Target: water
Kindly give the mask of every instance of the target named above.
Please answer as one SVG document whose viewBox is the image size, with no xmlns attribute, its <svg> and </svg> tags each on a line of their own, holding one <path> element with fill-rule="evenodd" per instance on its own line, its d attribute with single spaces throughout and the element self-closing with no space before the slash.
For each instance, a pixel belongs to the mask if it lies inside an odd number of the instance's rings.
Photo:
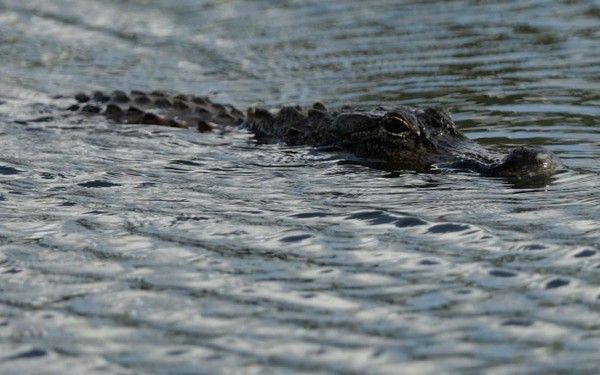
<svg viewBox="0 0 600 375">
<path fill-rule="evenodd" d="M 0 371 L 4 373 L 81 373 L 318 371 L 436 373 L 441 371 L 538 372 L 592 372 L 600 366 L 600 130 L 600 6 L 594 1 L 522 1 L 491 5 L 473 1 L 445 3 L 382 0 L 364 1 L 45 1 L 1 0 L 0 11 Z M 57 116 L 55 95 L 98 89 L 163 89 L 211 96 L 242 107 L 256 103 L 274 106 L 320 100 L 332 106 L 344 104 L 444 104 L 452 110 L 456 121 L 469 137 L 494 145 L 539 144 L 555 152 L 570 169 L 543 187 L 520 187 L 503 180 L 462 173 L 392 175 L 377 170 L 343 163 L 338 156 L 300 147 L 258 145 L 243 131 L 226 134 L 200 134 L 187 130 L 113 125 L 99 118 L 83 121 Z"/>
</svg>

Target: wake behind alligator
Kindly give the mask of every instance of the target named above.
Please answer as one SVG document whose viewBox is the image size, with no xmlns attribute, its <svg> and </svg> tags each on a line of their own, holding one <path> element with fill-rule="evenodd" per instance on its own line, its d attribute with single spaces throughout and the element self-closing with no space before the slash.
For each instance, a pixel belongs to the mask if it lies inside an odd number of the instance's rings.
<svg viewBox="0 0 600 375">
<path fill-rule="evenodd" d="M 276 111 L 255 107 L 248 108 L 245 113 L 231 105 L 216 103 L 205 97 L 160 92 L 116 91 L 108 95 L 97 91 L 90 95 L 82 93 L 75 95 L 76 103 L 68 109 L 85 114 L 99 114 L 116 123 L 157 125 L 184 128 L 194 127 L 202 132 L 239 127 L 250 130 L 260 142 L 280 142 L 292 145 L 307 145 L 330 151 L 348 153 L 366 162 L 394 170 L 426 171 L 436 168 L 473 171 L 486 176 L 526 179 L 544 179 L 550 177 L 561 167 L 561 163 L 553 153 L 540 147 L 519 147 L 503 152 L 485 147 L 467 138 L 458 130 L 447 111 L 440 107 L 380 107 L 368 110 L 346 106 L 336 110 L 329 110 L 319 101 L 308 108 L 296 106 L 286 106 Z"/>
</svg>

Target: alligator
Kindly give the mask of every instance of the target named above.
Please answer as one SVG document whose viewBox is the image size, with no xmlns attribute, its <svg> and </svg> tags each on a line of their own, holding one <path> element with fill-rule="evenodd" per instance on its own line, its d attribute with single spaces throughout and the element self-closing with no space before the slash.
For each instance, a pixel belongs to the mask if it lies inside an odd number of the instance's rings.
<svg viewBox="0 0 600 375">
<path fill-rule="evenodd" d="M 411 107 L 407 106 L 379 107 L 371 109 L 346 106 L 336 110 L 328 110 L 320 101 L 307 108 L 296 106 L 285 106 L 276 111 L 253 106 L 243 112 L 232 105 L 213 102 L 209 97 L 169 93 L 160 91 L 146 92 L 138 91 L 105 93 L 96 91 L 89 94 L 83 93 L 76 94 L 74 103 L 67 109 L 85 114 L 102 115 L 114 123 L 158 125 L 181 128 L 195 128 L 201 132 L 206 132 L 241 127 L 253 133 L 258 141 L 272 143 L 279 142 L 291 145 L 304 145 L 344 153 L 370 164 L 390 170 L 430 171 L 438 169 L 472 171 L 485 176 L 524 179 L 546 179 L 554 174 L 562 165 L 560 161 L 552 152 L 540 147 L 521 146 L 505 151 L 485 147 L 463 135 L 457 128 L 447 110 L 441 107 Z"/>
</svg>

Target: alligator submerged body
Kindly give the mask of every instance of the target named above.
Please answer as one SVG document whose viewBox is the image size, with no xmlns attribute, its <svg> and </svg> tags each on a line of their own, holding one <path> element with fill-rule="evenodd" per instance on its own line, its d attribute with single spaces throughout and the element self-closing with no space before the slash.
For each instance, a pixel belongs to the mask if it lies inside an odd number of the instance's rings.
<svg viewBox="0 0 600 375">
<path fill-rule="evenodd" d="M 202 132 L 237 127 L 248 129 L 262 142 L 280 142 L 292 145 L 306 145 L 349 154 L 368 162 L 398 170 L 428 171 L 432 168 L 441 168 L 472 171 L 487 176 L 508 177 L 521 179 L 546 178 L 554 174 L 562 165 L 554 154 L 540 147 L 519 147 L 503 152 L 484 147 L 464 136 L 457 128 L 446 110 L 438 107 L 428 107 L 422 108 L 403 106 L 388 108 L 365 109 L 346 107 L 336 110 L 328 110 L 322 103 L 316 103 L 309 108 L 287 106 L 275 111 L 257 107 L 252 107 L 243 112 L 231 105 L 215 103 L 206 97 L 177 94 L 114 91 L 109 95 L 97 91 L 89 95 L 80 93 L 75 96 L 76 102 L 68 109 L 88 114 L 101 114 L 114 123 L 148 124 L 185 128 L 193 127 Z"/>
</svg>

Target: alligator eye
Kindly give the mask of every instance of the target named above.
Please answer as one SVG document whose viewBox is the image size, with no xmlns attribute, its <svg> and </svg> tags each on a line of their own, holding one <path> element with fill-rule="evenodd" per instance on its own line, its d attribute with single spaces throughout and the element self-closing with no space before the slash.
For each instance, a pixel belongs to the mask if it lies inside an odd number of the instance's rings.
<svg viewBox="0 0 600 375">
<path fill-rule="evenodd" d="M 402 135 L 405 133 L 412 132 L 413 128 L 409 123 L 409 122 L 399 115 L 395 114 L 391 114 L 386 116 L 383 124 L 385 131 L 391 134 L 396 135 Z"/>
</svg>

